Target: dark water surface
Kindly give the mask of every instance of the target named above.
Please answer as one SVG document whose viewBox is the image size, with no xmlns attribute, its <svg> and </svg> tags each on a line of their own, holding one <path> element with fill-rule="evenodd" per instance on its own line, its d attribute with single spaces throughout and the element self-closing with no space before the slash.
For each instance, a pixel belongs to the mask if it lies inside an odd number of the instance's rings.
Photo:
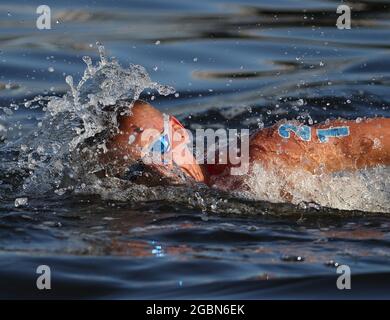
<svg viewBox="0 0 390 320">
<path fill-rule="evenodd" d="M 119 201 L 113 195 L 46 192 L 42 194 L 24 193 L 18 190 L 20 177 L 5 170 L 16 162 L 16 156 L 4 147 L 6 143 L 24 136 L 35 129 L 43 115 L 42 109 L 22 109 L 0 112 L 1 159 L 0 185 L 0 298 L 32 297 L 37 298 L 349 298 L 390 298 L 390 219 L 388 214 L 320 208 L 307 208 L 258 202 L 248 204 L 235 199 L 225 201 L 230 204 L 215 210 L 210 199 L 199 204 L 199 194 L 194 190 L 159 198 L 173 190 L 153 189 L 150 194 L 151 201 Z M 69 89 L 63 78 L 69 74 L 80 79 L 85 68 L 81 56 L 88 55 L 97 60 L 96 41 L 103 43 L 109 56 L 115 56 L 121 64 L 137 63 L 145 67 L 154 81 L 174 86 L 180 96 L 156 96 L 153 105 L 175 114 L 187 124 L 256 128 L 260 124 L 269 125 L 280 119 L 308 115 L 317 122 L 333 117 L 390 116 L 390 1 L 353 1 L 352 30 L 337 30 L 336 25 L 338 1 L 237 1 L 229 0 L 207 1 L 48 1 L 53 15 L 52 30 L 39 30 L 35 28 L 36 1 L 5 1 L 0 2 L 0 107 L 30 99 L 39 94 L 61 95 Z M 37 265 L 50 265 L 52 273 L 52 290 L 43 293 L 35 288 Z M 348 264 L 352 273 L 352 290 L 337 290 L 337 264 Z M 16 207 L 14 199 L 22 195 L 28 198 L 28 204 Z M 249 115 L 245 112 L 249 106 L 255 111 Z M 145 92 L 143 97 L 150 101 L 152 96 Z"/>
</svg>

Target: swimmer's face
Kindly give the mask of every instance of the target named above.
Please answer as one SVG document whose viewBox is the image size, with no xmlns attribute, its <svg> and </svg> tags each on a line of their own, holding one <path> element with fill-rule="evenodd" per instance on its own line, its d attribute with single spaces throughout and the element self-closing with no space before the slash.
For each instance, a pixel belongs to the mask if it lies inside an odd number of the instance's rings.
<svg viewBox="0 0 390 320">
<path fill-rule="evenodd" d="M 188 148 L 189 136 L 185 129 L 176 118 L 163 114 L 158 110 L 146 103 L 141 101 L 136 101 L 131 111 L 131 115 L 118 115 L 119 133 L 111 139 L 107 144 L 108 152 L 104 159 L 107 164 L 107 159 L 116 166 L 123 168 L 134 160 L 141 160 L 144 165 L 149 166 L 158 171 L 161 175 L 172 177 L 179 171 L 193 178 L 197 181 L 204 181 L 205 178 L 200 167 L 197 163 L 192 153 Z"/>
</svg>

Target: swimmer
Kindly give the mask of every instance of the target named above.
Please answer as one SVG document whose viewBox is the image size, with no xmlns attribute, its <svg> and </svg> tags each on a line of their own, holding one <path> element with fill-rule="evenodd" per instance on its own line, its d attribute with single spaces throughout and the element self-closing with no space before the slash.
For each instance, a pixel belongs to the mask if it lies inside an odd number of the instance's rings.
<svg viewBox="0 0 390 320">
<path fill-rule="evenodd" d="M 378 166 L 390 166 L 390 118 L 374 118 L 358 120 L 332 120 L 325 123 L 308 126 L 296 121 L 280 122 L 270 127 L 259 130 L 250 136 L 249 145 L 249 175 L 251 166 L 256 163 L 260 163 L 265 169 L 279 170 L 285 172 L 289 170 L 304 169 L 312 174 L 316 174 L 363 169 Z M 167 180 L 176 183 L 193 181 L 212 185 L 212 181 L 225 178 L 233 164 L 199 164 L 188 147 L 189 138 L 183 126 L 175 117 L 164 114 L 146 102 L 138 100 L 134 104 L 129 115 L 118 115 L 119 132 L 110 138 L 106 143 L 107 151 L 99 157 L 103 164 L 117 169 L 115 174 L 122 175 L 137 172 L 146 172 L 146 177 L 141 174 L 136 174 L 137 178 L 144 177 L 142 183 L 150 183 L 157 180 L 163 183 Z M 160 157 L 158 162 L 151 159 L 156 153 Z"/>
</svg>

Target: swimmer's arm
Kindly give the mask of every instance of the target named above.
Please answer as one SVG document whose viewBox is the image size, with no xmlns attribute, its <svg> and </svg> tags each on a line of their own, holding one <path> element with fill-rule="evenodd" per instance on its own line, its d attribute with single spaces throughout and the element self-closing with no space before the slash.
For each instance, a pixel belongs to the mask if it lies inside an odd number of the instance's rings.
<svg viewBox="0 0 390 320">
<path fill-rule="evenodd" d="M 336 120 L 323 124 L 314 125 L 309 127 L 295 122 L 290 122 L 273 126 L 260 131 L 251 137 L 250 150 L 251 161 L 261 161 L 265 166 L 282 167 L 294 169 L 301 168 L 313 172 L 332 172 L 346 170 L 353 170 L 381 165 L 390 165 L 390 118 L 376 118 L 358 121 Z"/>
</svg>

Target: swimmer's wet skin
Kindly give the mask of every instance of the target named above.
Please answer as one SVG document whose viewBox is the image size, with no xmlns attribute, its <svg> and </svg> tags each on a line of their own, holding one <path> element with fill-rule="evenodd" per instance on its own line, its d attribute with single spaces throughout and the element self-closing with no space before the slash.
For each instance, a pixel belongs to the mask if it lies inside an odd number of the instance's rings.
<svg viewBox="0 0 390 320">
<path fill-rule="evenodd" d="M 304 169 L 314 174 L 328 173 L 349 170 L 354 170 L 382 165 L 386 166 L 390 165 L 390 118 L 373 118 L 362 120 L 335 120 L 312 126 L 307 126 L 295 121 L 279 123 L 271 127 L 263 129 L 250 136 L 249 153 L 250 165 L 259 161 L 265 168 L 285 170 Z M 199 165 L 193 155 L 185 145 L 188 140 L 184 128 L 177 119 L 171 116 L 164 116 L 160 111 L 143 101 L 136 101 L 131 111 L 131 115 L 118 115 L 119 133 L 110 139 L 107 144 L 108 152 L 101 158 L 104 164 L 110 164 L 122 168 L 127 168 L 132 161 L 143 160 L 143 150 L 147 150 L 159 148 L 163 158 L 168 157 L 173 161 L 149 164 L 160 174 L 176 182 L 180 180 L 180 174 L 199 182 L 209 184 L 210 177 L 222 174 L 229 165 L 213 164 Z M 156 133 L 150 135 L 149 139 L 141 139 L 141 133 L 152 128 Z M 172 134 L 179 135 L 179 139 L 170 141 L 167 133 L 170 129 Z"/>
<path fill-rule="evenodd" d="M 327 173 L 348 170 L 354 170 L 382 165 L 386 166 L 390 164 L 390 118 L 373 118 L 358 121 L 344 120 L 334 120 L 324 124 L 320 124 L 309 127 L 301 124 L 292 122 L 287 123 L 289 127 L 286 131 L 286 124 L 281 124 L 260 130 L 250 138 L 250 161 L 261 161 L 265 166 L 280 165 L 289 169 L 302 168 L 313 173 Z"/>
</svg>

